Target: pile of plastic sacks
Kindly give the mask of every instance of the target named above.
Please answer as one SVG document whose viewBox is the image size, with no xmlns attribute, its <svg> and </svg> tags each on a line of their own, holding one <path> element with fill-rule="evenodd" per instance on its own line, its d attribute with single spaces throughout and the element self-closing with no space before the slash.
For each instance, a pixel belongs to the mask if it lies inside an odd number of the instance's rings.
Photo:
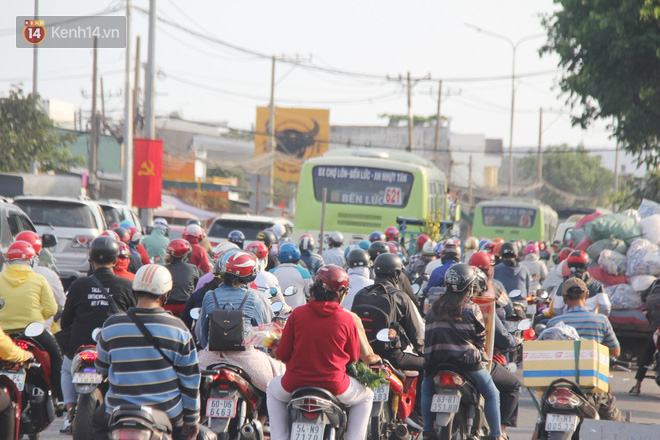
<svg viewBox="0 0 660 440">
<path fill-rule="evenodd" d="M 637 210 L 627 210 L 621 213 L 604 215 L 596 213 L 583 217 L 576 225 L 571 233 L 576 249 L 584 250 L 597 265 L 592 265 L 587 271 L 605 286 L 605 291 L 609 294 L 613 309 L 639 309 L 642 305 L 640 293 L 648 288 L 660 275 L 660 204 L 649 200 L 644 199 Z"/>
</svg>

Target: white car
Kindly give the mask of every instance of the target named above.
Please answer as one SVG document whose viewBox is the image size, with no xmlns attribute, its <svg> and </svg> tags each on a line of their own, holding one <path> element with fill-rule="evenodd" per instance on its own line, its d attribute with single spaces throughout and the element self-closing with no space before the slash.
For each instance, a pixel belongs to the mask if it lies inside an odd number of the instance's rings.
<svg viewBox="0 0 660 440">
<path fill-rule="evenodd" d="M 208 238 L 212 244 L 214 246 L 222 242 L 227 241 L 227 237 L 230 232 L 236 230 L 240 230 L 245 236 L 245 241 L 244 246 L 255 240 L 259 232 L 271 227 L 276 223 L 281 224 L 287 229 L 287 236 L 291 236 L 293 228 L 293 224 L 286 218 L 244 214 L 222 214 L 214 219 L 208 231 Z"/>
</svg>

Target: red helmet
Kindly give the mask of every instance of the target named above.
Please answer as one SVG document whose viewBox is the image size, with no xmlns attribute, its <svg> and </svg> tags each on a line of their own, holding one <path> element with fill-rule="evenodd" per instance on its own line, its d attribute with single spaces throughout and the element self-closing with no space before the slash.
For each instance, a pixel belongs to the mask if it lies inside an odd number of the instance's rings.
<svg viewBox="0 0 660 440">
<path fill-rule="evenodd" d="M 118 227 L 113 229 L 113 230 L 118 236 L 120 241 L 127 244 L 130 240 L 131 239 L 131 235 L 128 231 L 128 230 L 122 227 Z"/>
<path fill-rule="evenodd" d="M 173 239 L 168 245 L 166 249 L 167 254 L 173 257 L 182 258 L 186 256 L 190 252 L 191 248 L 190 243 L 183 239 Z"/>
<path fill-rule="evenodd" d="M 417 246 L 420 251 L 422 250 L 425 243 L 430 240 L 430 237 L 428 235 L 424 234 L 421 234 L 417 237 L 416 242 Z"/>
<path fill-rule="evenodd" d="M 398 238 L 399 234 L 399 229 L 394 226 L 390 226 L 385 229 L 385 235 L 387 240 L 394 240 Z"/>
<path fill-rule="evenodd" d="M 127 244 L 123 243 L 124 242 L 119 242 L 119 254 L 118 258 L 130 259 L 130 249 Z"/>
<path fill-rule="evenodd" d="M 315 278 L 315 282 L 321 283 L 325 289 L 332 292 L 336 292 L 343 288 L 348 288 L 349 284 L 349 278 L 347 273 L 342 267 L 330 264 L 329 265 L 325 265 L 318 269 Z"/>
<path fill-rule="evenodd" d="M 558 255 L 558 263 L 563 261 L 566 260 L 573 250 L 569 248 L 565 248 L 561 249 Z"/>
<path fill-rule="evenodd" d="M 111 230 L 106 230 L 99 235 L 104 236 L 108 236 L 114 239 L 119 242 L 120 241 L 121 241 L 119 236 L 115 231 Z"/>
<path fill-rule="evenodd" d="M 250 253 L 242 251 L 239 251 L 229 256 L 224 266 L 224 274 L 231 274 L 241 278 L 252 277 L 256 275 L 257 267 L 257 262 L 255 256 Z"/>
<path fill-rule="evenodd" d="M 260 241 L 253 241 L 247 245 L 245 250 L 253 254 L 259 259 L 265 259 L 268 255 L 268 249 L 264 243 Z"/>
<path fill-rule="evenodd" d="M 476 267 L 486 272 L 487 272 L 489 268 L 493 265 L 494 261 L 492 254 L 482 251 L 474 253 L 469 260 L 469 265 Z"/>
<path fill-rule="evenodd" d="M 575 250 L 571 252 L 567 259 L 567 265 L 569 268 L 586 269 L 588 264 L 589 258 L 588 254 L 584 251 L 580 250 Z"/>
<path fill-rule="evenodd" d="M 134 242 L 138 242 L 142 235 L 141 231 L 136 227 L 128 227 L 127 229 L 130 234 L 130 240 Z"/>
<path fill-rule="evenodd" d="M 6 255 L 6 259 L 9 261 L 15 260 L 30 261 L 36 256 L 36 252 L 30 243 L 25 241 L 16 241 L 8 247 Z"/>
<path fill-rule="evenodd" d="M 544 251 L 547 247 L 546 243 L 542 241 L 539 241 L 538 244 L 539 251 Z"/>
<path fill-rule="evenodd" d="M 42 240 L 40 236 L 36 233 L 32 231 L 23 231 L 15 236 L 14 241 L 24 241 L 29 243 L 37 254 L 39 253 L 42 247 Z"/>
</svg>

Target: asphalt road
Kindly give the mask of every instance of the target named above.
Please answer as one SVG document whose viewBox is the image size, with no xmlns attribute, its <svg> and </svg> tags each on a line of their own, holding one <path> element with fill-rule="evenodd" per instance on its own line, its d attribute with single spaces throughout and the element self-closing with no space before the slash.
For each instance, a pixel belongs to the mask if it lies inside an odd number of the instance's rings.
<svg viewBox="0 0 660 440">
<path fill-rule="evenodd" d="M 642 394 L 638 396 L 629 396 L 628 391 L 634 383 L 634 372 L 615 371 L 610 373 L 612 388 L 617 399 L 617 406 L 625 417 L 627 412 L 631 412 L 632 423 L 656 423 L 660 418 L 660 389 L 652 379 L 646 379 L 642 388 Z M 524 388 L 521 392 L 518 428 L 508 428 L 507 432 L 511 440 L 530 440 L 537 417 L 537 413 L 528 391 Z M 41 435 L 41 440 L 64 440 L 71 437 L 58 434 L 63 422 L 61 418 L 55 420 L 48 430 Z M 657 430 L 660 434 L 660 424 Z M 517 374 L 521 377 L 521 370 Z"/>
</svg>

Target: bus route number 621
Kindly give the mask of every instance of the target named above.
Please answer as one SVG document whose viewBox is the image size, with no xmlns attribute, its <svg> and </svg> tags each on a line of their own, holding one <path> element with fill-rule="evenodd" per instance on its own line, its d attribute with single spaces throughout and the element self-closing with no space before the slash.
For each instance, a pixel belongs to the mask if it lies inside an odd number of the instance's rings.
<svg viewBox="0 0 660 440">
<path fill-rule="evenodd" d="M 387 187 L 385 193 L 385 204 L 390 205 L 402 205 L 401 196 L 401 188 L 395 187 Z"/>
</svg>

